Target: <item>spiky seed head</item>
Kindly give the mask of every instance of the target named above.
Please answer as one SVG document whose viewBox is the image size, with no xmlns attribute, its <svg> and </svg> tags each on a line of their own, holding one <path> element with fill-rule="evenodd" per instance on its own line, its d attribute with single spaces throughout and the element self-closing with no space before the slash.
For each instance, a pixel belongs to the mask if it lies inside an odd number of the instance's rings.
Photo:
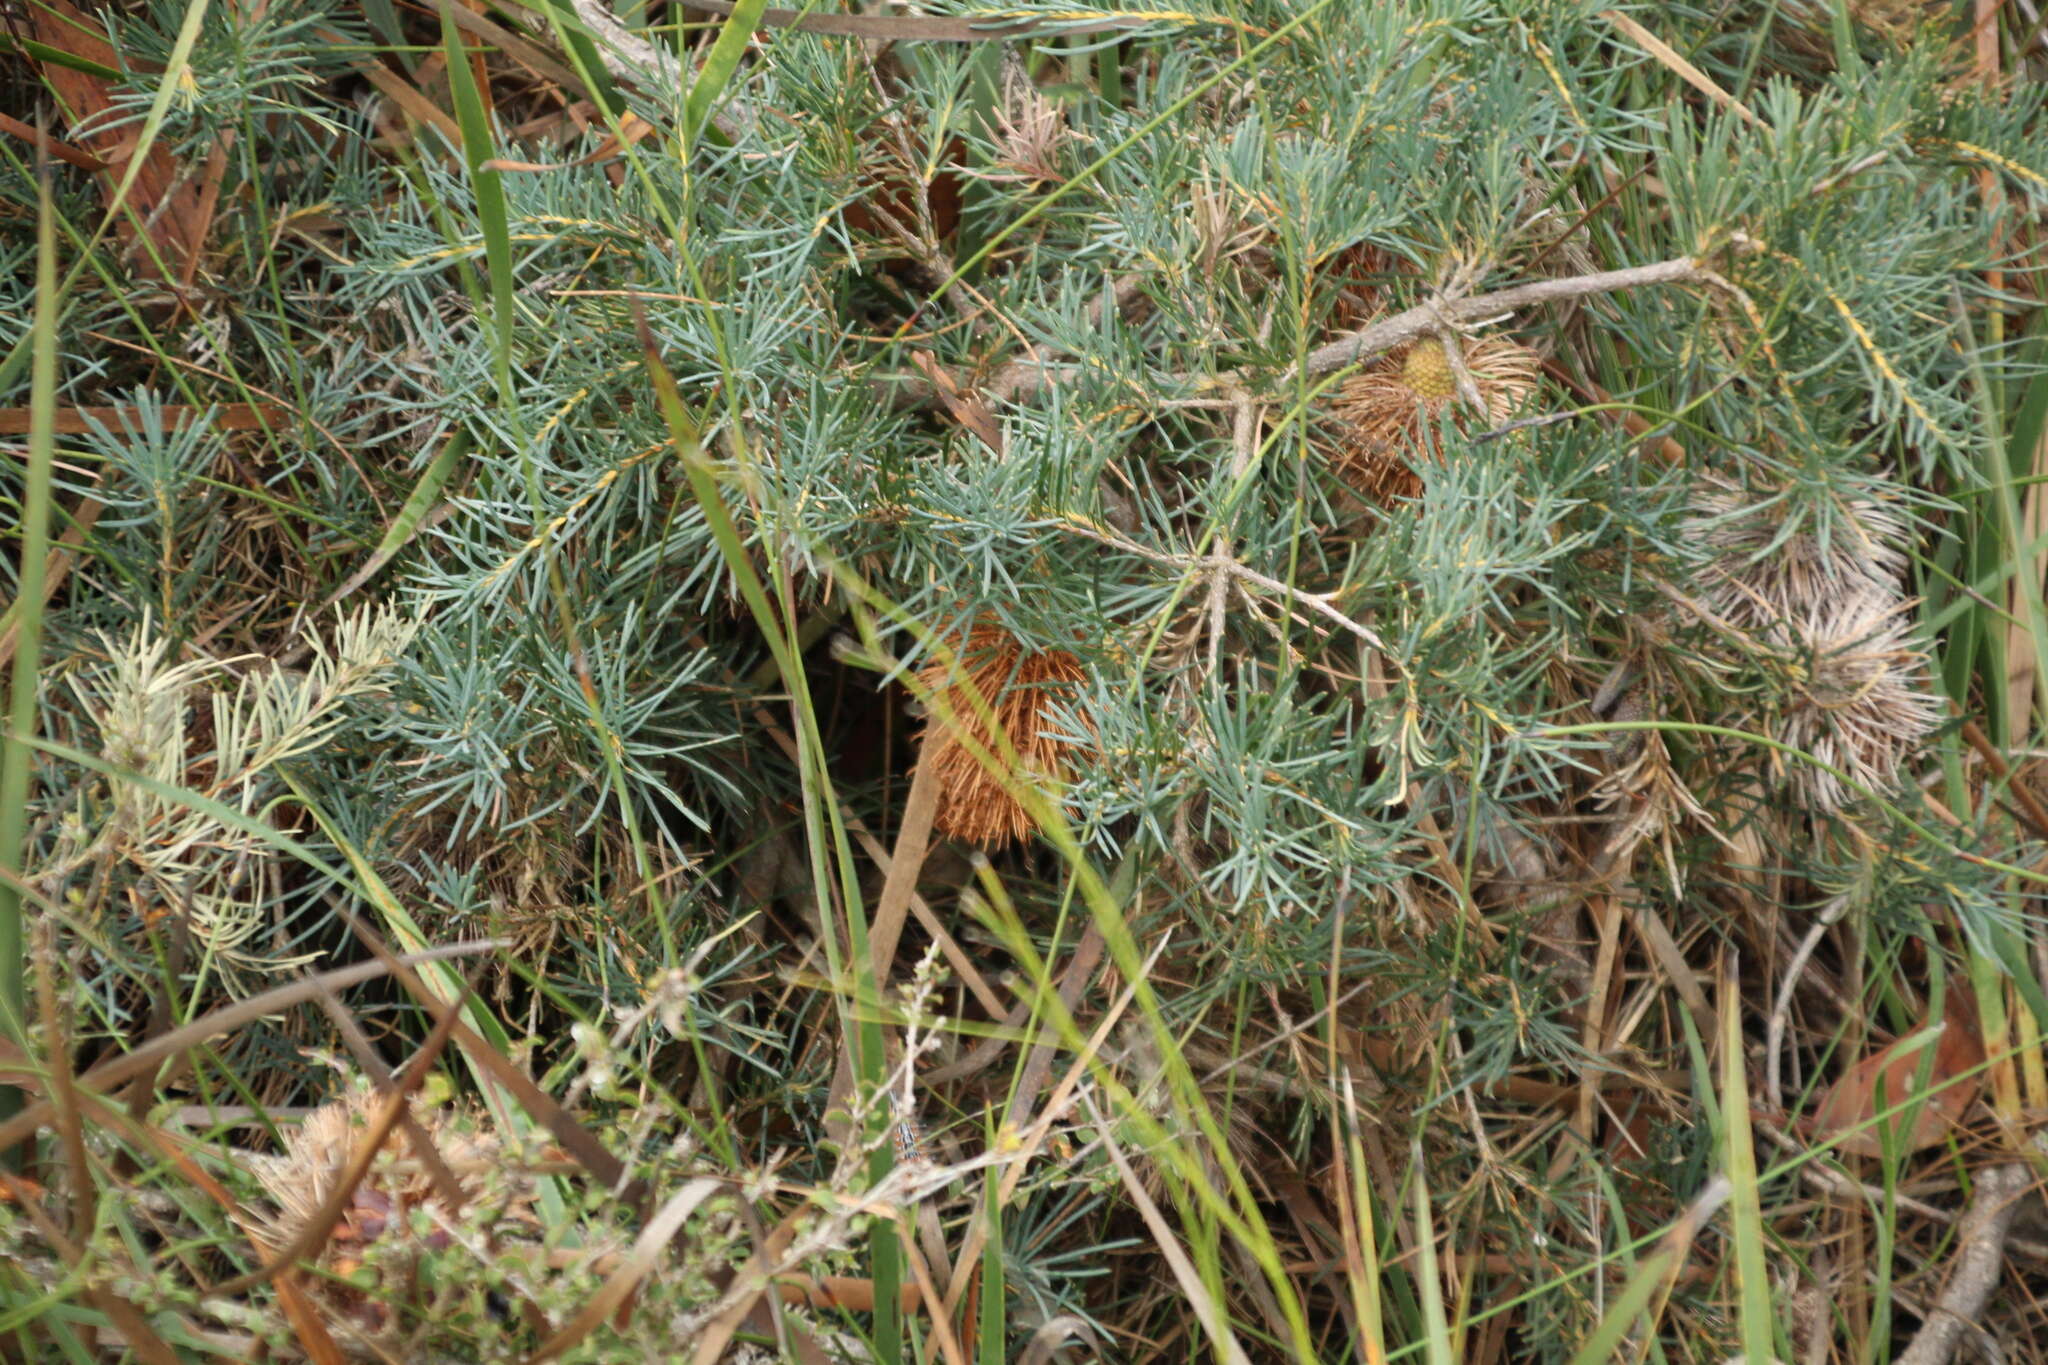
<svg viewBox="0 0 2048 1365">
<path fill-rule="evenodd" d="M 1792 684 L 1779 729 L 1779 740 L 1838 769 L 1862 787 L 1881 794 L 1897 789 L 1902 766 L 1941 722 L 1943 708 L 1927 686 L 1926 656 L 1913 641 L 1909 604 L 1893 591 L 1864 591 L 1840 601 L 1818 603 L 1794 627 L 1796 638 L 1791 652 Z M 1788 756 L 1783 770 L 1788 788 L 1816 814 L 1838 813 L 1862 794 L 1830 772 Z"/>
<path fill-rule="evenodd" d="M 1417 458 L 1437 458 L 1433 439 L 1441 413 L 1454 402 L 1458 388 L 1455 369 L 1440 339 L 1421 340 L 1345 382 L 1332 408 L 1340 438 L 1332 459 L 1340 476 L 1358 492 L 1381 505 L 1420 494 L 1421 484 L 1410 462 Z M 1512 418 L 1535 390 L 1540 361 L 1534 352 L 1506 338 L 1486 338 L 1462 347 L 1462 357 L 1491 423 L 1498 424 Z"/>
<path fill-rule="evenodd" d="M 1695 488 L 1685 526 L 1688 539 L 1710 555 L 1701 572 L 1701 602 L 1718 620 L 1744 631 L 1770 633 L 1779 622 L 1807 622 L 1825 607 L 1870 594 L 1895 594 L 1906 568 L 1906 525 L 1894 506 L 1863 495 L 1842 500 L 1824 535 L 1811 521 L 1786 533 L 1785 520 L 1795 504 L 1769 490 L 1748 489 L 1711 473 Z"/>
<path fill-rule="evenodd" d="M 1003 753 L 973 699 L 978 693 L 1016 756 L 1019 779 L 1064 785 L 1069 772 L 1069 747 L 1056 736 L 1051 707 L 1070 697 L 1086 673 L 1077 657 L 1063 650 L 1030 650 L 999 624 L 977 624 L 956 649 L 958 675 L 942 661 L 920 671 L 920 681 L 935 695 L 920 762 L 931 764 L 941 793 L 934 827 L 945 836 L 992 849 L 1028 837 L 1034 826 L 1028 812 L 983 761 L 1003 763 Z"/>
<path fill-rule="evenodd" d="M 384 1102 L 382 1095 L 368 1090 L 355 1092 L 317 1108 L 286 1135 L 282 1154 L 255 1158 L 253 1171 L 280 1211 L 271 1223 L 282 1240 L 296 1235 L 322 1206 L 349 1165 L 368 1142 L 372 1123 Z M 371 1242 L 407 1210 L 437 1199 L 434 1185 L 399 1128 L 394 1128 L 355 1194 L 329 1242 Z M 474 1191 L 505 1158 L 500 1144 L 491 1134 L 415 1103 L 412 1111 L 444 1161 L 466 1190 Z"/>
</svg>

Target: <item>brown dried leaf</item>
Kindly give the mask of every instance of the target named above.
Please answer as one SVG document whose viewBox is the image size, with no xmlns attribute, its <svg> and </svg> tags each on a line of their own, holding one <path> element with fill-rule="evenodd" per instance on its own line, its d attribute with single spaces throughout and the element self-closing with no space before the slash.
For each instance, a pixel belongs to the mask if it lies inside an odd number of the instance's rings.
<svg viewBox="0 0 2048 1365">
<path fill-rule="evenodd" d="M 996 455 L 1001 456 L 1004 450 L 1003 433 L 993 413 L 978 393 L 962 390 L 955 379 L 939 365 L 931 353 L 919 350 L 910 352 L 910 359 L 932 384 L 933 390 L 954 420 L 978 438 Z"/>
<path fill-rule="evenodd" d="M 1829 1089 L 1805 1126 L 1815 1140 L 1838 1138 L 1841 1151 L 1872 1158 L 1882 1154 L 1882 1130 L 1904 1116 L 1898 1112 L 1880 1120 L 1879 1113 L 1895 1109 L 1914 1094 L 1926 1049 L 1933 1049 L 1926 1084 L 1928 1095 L 1903 1146 L 1908 1153 L 1939 1143 L 1975 1102 L 1983 1086 L 1981 1068 L 1986 1056 L 1974 999 L 1966 983 L 1949 985 L 1940 1033 L 1930 1042 L 1921 1030 L 1895 1041 L 1855 1064 Z"/>
</svg>

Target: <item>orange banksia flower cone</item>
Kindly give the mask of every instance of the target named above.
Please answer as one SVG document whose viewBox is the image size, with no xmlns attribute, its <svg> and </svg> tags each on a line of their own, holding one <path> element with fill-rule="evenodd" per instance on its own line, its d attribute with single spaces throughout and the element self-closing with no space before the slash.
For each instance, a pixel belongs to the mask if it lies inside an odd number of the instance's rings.
<svg viewBox="0 0 2048 1365">
<path fill-rule="evenodd" d="M 1002 764 L 1006 758 L 973 698 L 978 693 L 1007 740 L 1023 781 L 1065 782 L 1069 768 L 1066 745 L 1058 737 L 1051 707 L 1068 697 L 1085 675 L 1079 659 L 1064 650 L 1029 650 L 1000 625 L 984 624 L 975 626 L 957 649 L 958 676 L 945 664 L 933 664 L 920 672 L 920 680 L 935 695 L 920 762 L 930 764 L 941 793 L 934 826 L 944 836 L 991 848 L 1028 837 L 1034 826 L 1029 814 L 986 763 Z"/>
<path fill-rule="evenodd" d="M 1421 493 L 1421 482 L 1410 461 L 1417 457 L 1434 458 L 1433 437 L 1442 412 L 1457 401 L 1458 377 L 1441 341 L 1424 338 L 1344 383 L 1332 407 L 1345 436 L 1335 459 L 1338 472 L 1357 492 L 1382 505 Z M 1465 345 L 1461 353 L 1490 421 L 1497 425 L 1512 418 L 1535 389 L 1540 364 L 1534 352 L 1509 339 L 1489 338 Z"/>
</svg>

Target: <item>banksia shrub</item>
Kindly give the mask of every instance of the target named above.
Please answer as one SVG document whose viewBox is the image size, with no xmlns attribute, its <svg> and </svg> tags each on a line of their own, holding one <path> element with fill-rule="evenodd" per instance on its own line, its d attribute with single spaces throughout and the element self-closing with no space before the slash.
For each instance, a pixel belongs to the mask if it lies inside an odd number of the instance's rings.
<svg viewBox="0 0 2048 1365">
<path fill-rule="evenodd" d="M 1079 660 L 1066 650 L 1031 650 L 1000 625 L 984 623 L 975 625 L 954 652 L 957 665 L 936 662 L 920 672 L 920 681 L 933 697 L 920 761 L 931 766 L 941 794 L 934 825 L 941 834 L 990 849 L 1029 837 L 1036 825 L 1008 787 L 1009 782 L 1037 783 L 1055 791 L 1067 781 L 1071 748 L 1058 737 L 1053 708 L 1074 696 L 1074 686 L 1086 676 Z M 975 699 L 988 709 L 1005 742 L 997 743 Z M 1016 768 L 1004 775 L 990 767 L 1007 763 L 1006 753 L 1015 755 Z"/>
<path fill-rule="evenodd" d="M 710 1360 L 747 1339 L 793 1359 L 835 1359 L 767 1300 L 783 1273 L 861 1282 L 813 1324 L 885 1361 L 1078 1359 L 1060 1324 L 1091 1324 L 1092 1350 L 1282 1363 L 1427 1355 L 1557 1365 L 1626 1343 L 1643 1360 L 1897 1360 L 1981 1244 L 1953 1160 L 1885 1175 L 1918 1198 L 1843 1213 L 1760 1141 L 1953 956 L 1980 990 L 2048 953 L 2030 762 L 2043 732 L 2039 427 L 2048 93 L 2028 5 L 1742 0 L 1734 6 L 1287 0 L 1177 6 L 942 0 L 756 5 L 33 2 L 1 49 L 0 449 L 0 1126 L 48 1197 L 0 1178 L 0 1335 L 19 1359 L 331 1359 L 287 1290 L 397 1360 Z M 463 1197 L 394 1137 L 305 1269 L 268 1280 L 239 1210 L 271 1203 L 288 1238 L 358 1148 L 370 1103 L 320 1111 L 258 1172 L 230 1103 L 301 1109 L 325 1098 L 307 1054 L 420 1057 L 439 1004 L 462 1011 L 445 1108 L 419 1110 Z M 1708 1207 L 1737 1148 L 1700 1113 L 1746 1067 L 1761 1169 L 1739 1188 L 1768 1265 Z M 2048 1274 L 2023 1254 L 1985 1340 L 2040 1341 Z M 1794 1295 L 1839 1311 L 1795 1341 L 1763 1329 Z M 1160 1133 L 1145 1177 L 1066 1178 Z M 2048 1080 L 2017 1067 L 2003 1110 L 2048 1112 Z M 589 1222 L 642 1249 L 599 1271 Z M 1642 1153 L 1615 1212 L 1610 1154 Z M 533 1130 L 559 1144 L 531 1171 L 513 1160 Z"/>
</svg>

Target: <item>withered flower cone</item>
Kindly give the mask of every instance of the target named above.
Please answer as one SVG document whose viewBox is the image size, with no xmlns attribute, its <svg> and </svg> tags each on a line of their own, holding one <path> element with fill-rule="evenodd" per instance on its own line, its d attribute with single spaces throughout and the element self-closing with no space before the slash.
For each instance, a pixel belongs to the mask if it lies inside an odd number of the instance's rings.
<svg viewBox="0 0 2048 1365">
<path fill-rule="evenodd" d="M 1419 495 L 1422 484 L 1411 463 L 1414 458 L 1435 458 L 1434 435 L 1443 410 L 1457 402 L 1457 374 L 1441 341 L 1428 337 L 1388 357 L 1343 384 L 1332 407 L 1345 436 L 1334 458 L 1338 472 L 1357 492 L 1382 505 Z M 1490 421 L 1496 425 L 1511 419 L 1535 389 L 1540 364 L 1534 351 L 1505 338 L 1487 338 L 1464 345 L 1461 353 Z"/>
<path fill-rule="evenodd" d="M 960 677 L 942 662 L 926 667 L 918 676 L 936 697 L 923 742 L 922 762 L 931 765 L 941 793 L 934 827 L 945 836 L 992 849 L 1030 836 L 1034 825 L 1028 813 L 983 761 L 1003 762 L 1003 753 L 972 697 L 978 692 L 1015 754 L 1021 780 L 1065 783 L 1069 769 L 1067 746 L 1058 739 L 1050 709 L 1069 696 L 1085 674 L 1079 659 L 1064 650 L 1028 650 L 1003 627 L 986 623 L 975 626 L 956 650 Z"/>
<path fill-rule="evenodd" d="M 1872 594 L 1895 594 L 1907 566 L 1905 522 L 1894 507 L 1865 496 L 1845 499 L 1826 536 L 1805 525 L 1786 531 L 1788 499 L 1773 496 L 1770 490 L 1750 490 L 1720 476 L 1707 473 L 1693 493 L 1685 526 L 1688 539 L 1709 551 L 1712 557 L 1702 570 L 1702 603 L 1716 618 L 1741 630 L 1768 630 L 1780 621 L 1803 622 L 1828 606 Z"/>
<path fill-rule="evenodd" d="M 280 1242 L 293 1238 L 314 1217 L 368 1141 L 384 1100 L 377 1092 L 359 1091 L 322 1105 L 286 1134 L 283 1154 L 252 1158 L 253 1172 L 279 1208 L 271 1229 Z M 409 1209 L 441 1202 L 431 1177 L 416 1158 L 402 1128 L 394 1128 L 330 1234 L 319 1258 L 342 1269 L 366 1245 L 388 1234 L 402 1235 Z M 446 1113 L 413 1105 L 413 1113 L 467 1196 L 473 1195 L 506 1160 L 502 1145 L 491 1133 Z"/>
<path fill-rule="evenodd" d="M 1911 639 L 1910 605 L 1893 591 L 1865 591 L 1840 602 L 1818 604 L 1796 628 L 1799 676 L 1792 702 L 1784 711 L 1778 738 L 1791 747 L 1810 753 L 1872 791 L 1884 793 L 1898 788 L 1901 767 L 1941 722 L 1942 706 L 1926 687 L 1926 658 Z M 1835 813 L 1850 804 L 1860 793 L 1830 772 L 1789 757 L 1785 780 L 1794 793 L 1816 813 Z"/>
</svg>

